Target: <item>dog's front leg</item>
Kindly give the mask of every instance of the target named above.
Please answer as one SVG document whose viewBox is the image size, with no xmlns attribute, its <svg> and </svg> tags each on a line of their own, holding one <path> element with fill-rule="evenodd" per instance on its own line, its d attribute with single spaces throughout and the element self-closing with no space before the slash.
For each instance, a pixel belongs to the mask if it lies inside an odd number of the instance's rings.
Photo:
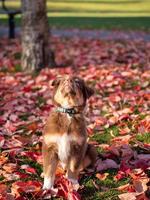
<svg viewBox="0 0 150 200">
<path fill-rule="evenodd" d="M 68 180 L 72 182 L 72 184 L 78 184 L 78 181 L 79 169 L 72 169 L 68 168 L 67 172 L 66 176 L 67 175 Z"/>
<path fill-rule="evenodd" d="M 57 166 L 58 162 L 58 158 L 57 154 L 53 148 L 47 148 L 47 146 L 43 144 L 42 150 L 43 156 L 43 166 L 44 178 L 44 182 L 43 189 L 47 189 L 47 190 L 52 188 L 54 184 L 55 174 L 55 173 Z"/>
<path fill-rule="evenodd" d="M 69 166 L 68 164 L 67 174 L 66 174 L 68 179 L 74 184 L 78 184 L 78 177 L 80 170 L 80 166 L 84 156 L 84 154 L 83 150 L 79 152 L 75 152 L 77 153 L 73 155 L 70 159 Z M 79 150 L 81 149 L 79 146 Z"/>
</svg>

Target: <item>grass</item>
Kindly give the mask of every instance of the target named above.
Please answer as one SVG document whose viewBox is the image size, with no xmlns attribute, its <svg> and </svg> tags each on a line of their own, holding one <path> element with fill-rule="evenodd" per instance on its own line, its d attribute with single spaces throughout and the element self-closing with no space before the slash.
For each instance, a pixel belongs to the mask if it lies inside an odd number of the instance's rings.
<svg viewBox="0 0 150 200">
<path fill-rule="evenodd" d="M 97 29 L 101 28 L 106 29 L 142 29 L 146 30 L 150 28 L 150 1 L 148 0 L 90 0 L 58 0 L 56 1 L 52 0 L 48 0 L 47 3 L 49 22 L 50 26 L 65 28 L 82 28 Z M 20 0 L 14 0 L 12 1 L 8 1 L 7 6 L 9 7 L 16 8 L 20 7 Z M 7 15 L 0 14 L 0 19 L 2 24 L 6 24 L 7 20 Z M 18 16 L 17 23 L 20 24 L 20 16 Z"/>
<path fill-rule="evenodd" d="M 114 178 L 114 177 L 117 173 L 117 169 L 110 169 L 112 170 L 107 170 L 103 171 L 103 173 L 107 173 L 109 174 L 105 180 L 101 180 L 97 179 L 94 175 L 85 177 L 84 176 L 80 183 L 84 184 L 85 187 L 83 191 L 82 192 L 83 199 L 88 200 L 96 200 L 100 199 L 107 200 L 119 200 L 118 195 L 124 191 L 119 191 L 116 189 L 120 186 L 125 185 L 131 182 L 130 178 L 128 177 L 122 179 L 117 181 Z M 104 144 L 110 144 L 112 138 L 117 136 L 119 135 L 119 131 L 117 126 L 115 126 L 115 125 L 108 128 L 105 128 L 103 132 L 101 133 L 95 133 L 91 139 L 92 140 L 96 141 L 100 144 L 106 143 Z M 135 139 L 138 141 L 149 144 L 150 142 L 150 134 L 148 133 L 140 133 L 136 135 Z M 97 149 L 100 155 L 104 151 L 100 148 Z M 137 153 L 146 153 L 141 149 L 135 149 L 140 152 Z M 95 186 L 96 183 L 96 185 L 99 189 L 98 190 Z M 145 116 L 141 116 L 142 119 Z"/>
<path fill-rule="evenodd" d="M 117 170 L 115 169 L 110 169 L 112 170 L 107 170 L 104 172 L 109 174 L 107 178 L 104 180 L 100 180 L 98 179 L 94 176 L 90 176 L 84 177 L 83 182 L 81 179 L 81 183 L 85 185 L 85 187 L 82 192 L 82 195 L 83 199 L 88 200 L 96 200 L 100 199 L 109 200 L 119 200 L 118 196 L 121 192 L 118 191 L 117 188 L 118 187 L 122 185 L 124 185 L 130 182 L 130 178 L 125 178 L 121 180 L 117 181 L 112 178 L 117 174 Z M 97 188 L 93 185 L 95 184 L 97 187 Z"/>
<path fill-rule="evenodd" d="M 99 17 L 110 16 L 150 16 L 150 1 L 148 0 L 56 0 L 58 1 L 53 0 L 49 0 L 47 1 L 48 15 L 51 16 L 69 16 L 67 17 L 74 16 L 85 16 L 95 16 Z M 19 0 L 15 0 L 11 1 L 6 1 L 6 5 L 13 8 L 17 8 L 21 6 L 21 4 Z"/>
<path fill-rule="evenodd" d="M 34 168 L 34 170 L 35 168 L 37 173 L 35 174 L 31 174 L 35 177 L 39 177 L 38 178 L 40 177 L 41 178 L 42 181 L 42 178 L 40 176 L 40 175 L 42 172 L 42 166 L 36 162 L 33 161 L 25 157 L 22 157 L 20 160 L 20 165 L 24 164 L 25 166 L 25 164 L 29 165 L 29 166 Z M 24 172 L 24 171 L 25 170 L 21 171 Z"/>
<path fill-rule="evenodd" d="M 117 126 L 111 126 L 110 128 L 106 128 L 103 132 L 104 133 L 95 133 L 92 138 L 92 140 L 96 141 L 100 144 L 107 143 L 109 144 L 112 138 L 117 136 L 119 135 L 119 131 Z"/>
<path fill-rule="evenodd" d="M 141 142 L 143 142 L 149 144 L 150 142 L 150 133 L 146 133 L 140 134 L 140 133 L 136 135 L 136 139 Z"/>
<path fill-rule="evenodd" d="M 48 8 L 49 24 L 54 27 L 69 28 L 79 28 L 100 29 L 98 28 L 107 29 L 135 29 L 146 30 L 150 29 L 150 0 L 83 0 L 58 0 L 56 1 L 52 0 L 48 2 Z M 83 200 L 97 200 L 101 199 L 106 200 L 118 200 L 118 194 L 122 193 L 115 189 L 120 186 L 131 182 L 129 177 L 116 181 L 113 177 L 117 174 L 117 170 L 111 169 L 103 172 L 110 173 L 105 180 L 100 180 L 93 175 L 85 175 L 80 182 L 85 186 L 81 192 Z M 97 141 L 100 144 L 110 144 L 112 139 L 120 134 L 117 125 L 107 128 L 101 133 L 96 132 L 93 136 L 91 140 Z M 40 181 L 44 181 L 40 176 L 42 170 L 42 166 L 27 158 L 22 157 L 20 160 L 20 165 L 27 164 L 32 167 L 36 169 L 37 173 L 36 175 L 31 175 L 33 180 L 39 179 Z M 150 143 L 150 133 L 138 133 L 135 139 L 142 142 L 146 143 Z M 41 96 L 37 97 L 36 106 L 40 107 L 45 104 L 45 99 Z M 0 22 L 6 25 L 7 21 L 7 16 L 0 14 Z M 25 113 L 21 115 L 20 114 L 19 118 L 26 121 L 31 116 L 27 113 Z M 19 1 L 15 0 L 16 1 L 11 1 L 11 6 L 15 8 L 20 6 Z M 130 83 L 129 87 L 134 89 L 134 87 L 140 84 L 137 80 Z M 140 149 L 138 146 L 137 153 L 145 153 L 146 149 Z M 20 53 L 16 53 L 14 56 L 16 60 L 20 59 Z M 15 71 L 20 71 L 20 65 L 15 65 Z M 17 25 L 20 25 L 20 15 L 16 19 Z M 135 107 L 135 114 L 140 114 L 138 107 Z M 99 154 L 103 153 L 103 149 L 99 147 L 98 152 Z M 36 135 L 41 135 L 41 132 L 36 132 Z M 2 181 L 4 177 L 0 176 L 0 181 Z M 146 115 L 141 115 L 142 120 Z M 100 115 L 104 114 L 105 116 L 105 111 Z M 36 87 L 35 91 L 39 89 Z M 0 152 L 2 151 L 0 148 Z"/>
</svg>

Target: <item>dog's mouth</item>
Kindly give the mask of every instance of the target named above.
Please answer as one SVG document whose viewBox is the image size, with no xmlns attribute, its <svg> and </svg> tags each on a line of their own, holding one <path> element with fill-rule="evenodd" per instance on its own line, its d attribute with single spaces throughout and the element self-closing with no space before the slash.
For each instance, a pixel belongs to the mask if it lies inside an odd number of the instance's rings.
<svg viewBox="0 0 150 200">
<path fill-rule="evenodd" d="M 54 100 L 62 107 L 67 108 L 71 108 L 79 106 L 82 106 L 84 103 L 84 98 L 81 90 L 79 86 L 75 81 L 76 80 L 69 79 L 65 79 L 67 80 L 62 80 L 59 86 L 56 91 L 54 96 Z"/>
</svg>

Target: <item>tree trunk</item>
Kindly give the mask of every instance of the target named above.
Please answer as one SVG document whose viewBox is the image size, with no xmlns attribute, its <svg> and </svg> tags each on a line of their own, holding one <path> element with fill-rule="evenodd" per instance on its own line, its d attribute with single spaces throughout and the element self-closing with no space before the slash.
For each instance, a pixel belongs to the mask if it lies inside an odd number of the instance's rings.
<svg viewBox="0 0 150 200">
<path fill-rule="evenodd" d="M 46 0 L 22 0 L 22 52 L 22 69 L 27 72 L 38 71 L 47 66 L 54 67 L 55 63 L 53 53 L 50 49 L 49 38 L 50 37 L 49 32 L 49 28 L 47 16 L 46 11 Z"/>
</svg>

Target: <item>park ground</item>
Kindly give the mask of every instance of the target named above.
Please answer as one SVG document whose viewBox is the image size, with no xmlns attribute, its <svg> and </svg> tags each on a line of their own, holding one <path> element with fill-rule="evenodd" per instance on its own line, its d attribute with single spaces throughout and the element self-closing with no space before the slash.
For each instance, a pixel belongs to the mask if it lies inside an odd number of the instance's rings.
<svg viewBox="0 0 150 200">
<path fill-rule="evenodd" d="M 52 34 L 51 45 L 56 55 L 56 61 L 59 65 L 67 63 L 66 68 L 54 69 L 47 68 L 38 73 L 27 74 L 21 70 L 21 45 L 20 38 L 9 40 L 1 34 L 0 47 L 0 158 L 0 199 L 25 200 L 31 200 L 50 199 L 51 194 L 53 199 L 97 200 L 101 199 L 106 200 L 127 200 L 131 199 L 140 200 L 148 200 L 150 197 L 149 183 L 150 171 L 150 55 L 149 24 L 150 14 L 150 1 L 146 0 L 108 0 L 104 1 L 100 0 L 90 0 L 88 1 L 74 0 L 56 1 L 48 1 L 49 21 L 53 28 L 54 34 Z M 87 101 L 88 107 L 86 115 L 89 142 L 96 146 L 98 157 L 94 169 L 87 169 L 81 173 L 79 179 L 80 187 L 78 191 L 73 190 L 73 188 L 63 175 L 63 170 L 59 167 L 57 171 L 57 178 L 55 182 L 56 190 L 51 193 L 42 191 L 42 158 L 41 154 L 42 134 L 43 127 L 49 114 L 54 107 L 52 100 L 53 89 L 51 85 L 52 80 L 56 78 L 58 74 L 74 74 L 81 77 L 95 90 L 95 94 Z M 7 18 L 5 15 L 0 15 L 0 20 L 5 33 Z M 19 1 L 12 1 L 12 7 L 19 7 Z M 16 25 L 20 26 L 20 19 L 18 16 Z M 103 37 L 107 33 L 111 34 L 107 37 Z M 99 32 L 104 30 L 103 34 L 99 34 Z M 103 27 L 103 30 L 97 30 Z M 70 27 L 72 36 L 70 34 Z"/>
<path fill-rule="evenodd" d="M 89 39 L 76 37 L 70 38 L 52 37 L 53 48 L 56 53 L 56 60 L 59 65 L 66 63 L 71 63 L 66 68 L 58 69 L 44 69 L 38 74 L 26 74 L 21 71 L 20 57 L 21 48 L 19 39 L 11 40 L 4 38 L 0 42 L 0 104 L 1 108 L 0 115 L 0 162 L 1 166 L 0 171 L 0 195 L 6 198 L 19 199 L 22 197 L 27 200 L 32 199 L 45 199 L 49 194 L 43 194 L 41 189 L 43 180 L 42 177 L 42 163 L 41 150 L 42 132 L 46 119 L 50 112 L 54 107 L 52 100 L 52 93 L 53 89 L 50 82 L 55 79 L 58 74 L 74 74 L 83 78 L 95 90 L 95 94 L 91 98 L 88 103 L 89 108 L 86 115 L 87 123 L 87 129 L 91 143 L 95 145 L 99 154 L 94 170 L 89 169 L 83 172 L 79 177 L 80 187 L 77 194 L 72 188 L 67 181 L 62 175 L 63 171 L 59 168 L 57 172 L 56 188 L 59 189 L 57 193 L 58 199 L 66 198 L 70 195 L 72 199 L 79 199 L 78 192 L 84 200 L 115 200 L 132 198 L 140 200 L 146 200 L 145 191 L 147 196 L 149 193 L 148 186 L 150 173 L 149 169 L 150 163 L 150 112 L 149 107 L 150 97 L 149 93 L 150 79 L 150 66 L 149 62 L 150 56 L 150 42 L 146 42 L 141 40 L 120 40 L 116 41 L 112 40 Z"/>
<path fill-rule="evenodd" d="M 47 0 L 47 7 L 49 19 L 49 24 L 54 27 L 61 28 L 66 28 L 99 29 L 99 28 L 106 29 L 122 29 L 149 30 L 150 26 L 150 0 L 64 0 L 66 1 L 60 0 Z M 10 8 L 16 9 L 20 7 L 20 0 L 7 0 L 6 5 Z M 7 24 L 7 15 L 0 14 L 0 24 Z M 20 25 L 20 16 L 18 16 L 16 21 Z"/>
</svg>

